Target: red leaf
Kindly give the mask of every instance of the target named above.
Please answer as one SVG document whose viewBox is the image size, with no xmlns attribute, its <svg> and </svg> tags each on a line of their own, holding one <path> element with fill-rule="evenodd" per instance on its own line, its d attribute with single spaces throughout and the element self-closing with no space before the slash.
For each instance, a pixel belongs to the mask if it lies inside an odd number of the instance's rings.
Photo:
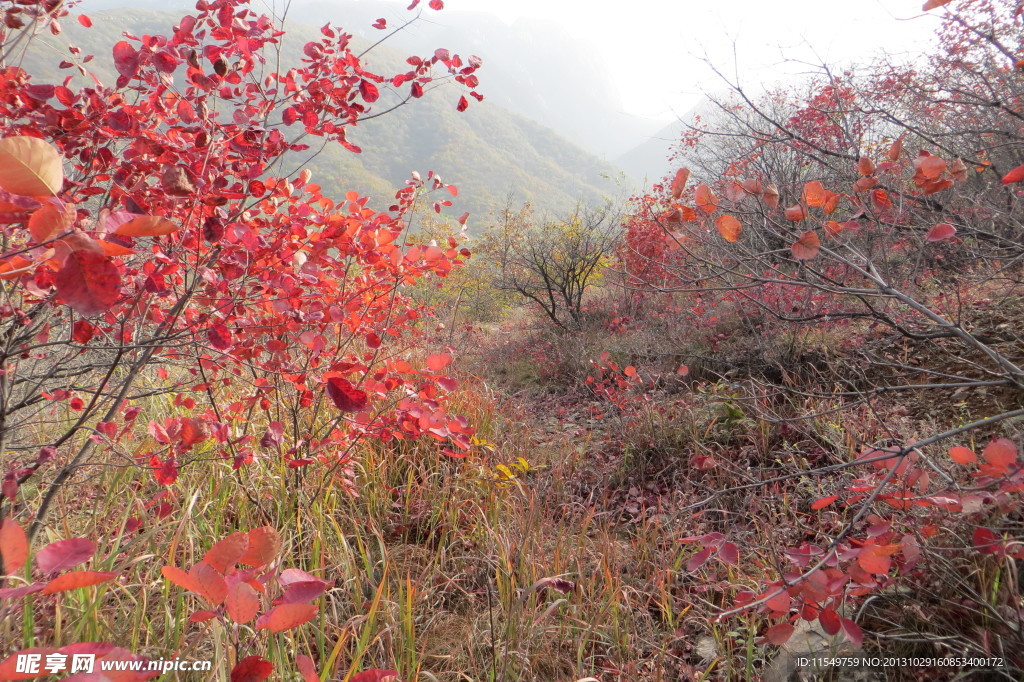
<svg viewBox="0 0 1024 682">
<path fill-rule="evenodd" d="M 785 644 L 790 638 L 795 630 L 794 625 L 787 623 L 780 623 L 768 629 L 765 634 L 767 641 L 772 644 L 779 646 Z"/>
<path fill-rule="evenodd" d="M 785 218 L 793 222 L 798 222 L 804 220 L 807 216 L 807 210 L 801 205 L 795 205 L 785 209 L 784 214 Z"/>
<path fill-rule="evenodd" d="M 955 227 L 948 223 L 940 223 L 931 228 L 926 235 L 927 242 L 935 242 L 949 239 L 956 235 L 957 231 Z"/>
<path fill-rule="evenodd" d="M 19 524 L 10 518 L 6 518 L 0 525 L 0 556 L 3 562 L 3 574 L 11 575 L 24 565 L 28 555 L 28 542 L 26 534 Z"/>
<path fill-rule="evenodd" d="M 273 664 L 259 656 L 254 655 L 244 658 L 235 665 L 230 674 L 230 682 L 262 682 L 268 678 L 273 672 L 274 668 Z"/>
<path fill-rule="evenodd" d="M 153 465 L 154 480 L 159 484 L 166 486 L 172 485 L 177 479 L 178 475 L 178 469 L 176 457 L 171 456 L 162 463 L 157 460 Z"/>
<path fill-rule="evenodd" d="M 313 660 L 308 656 L 301 654 L 296 656 L 296 667 L 298 671 L 302 676 L 304 682 L 320 682 L 320 678 L 316 671 Z"/>
<path fill-rule="evenodd" d="M 34 241 L 38 243 L 43 243 L 57 236 L 67 233 L 72 227 L 76 218 L 75 210 L 69 205 L 62 203 L 58 205 L 48 202 L 32 213 L 28 222 L 28 229 Z"/>
<path fill-rule="evenodd" d="M 465 96 L 461 96 L 456 108 L 458 112 L 464 112 L 468 107 L 468 101 Z"/>
<path fill-rule="evenodd" d="M 338 409 L 344 412 L 357 412 L 365 408 L 368 403 L 368 399 L 367 395 L 364 391 L 357 389 L 348 381 L 339 377 L 331 377 L 327 383 L 327 393 Z"/>
<path fill-rule="evenodd" d="M 820 250 L 820 239 L 814 231 L 806 231 L 790 248 L 795 259 L 802 261 L 812 259 L 817 256 Z"/>
<path fill-rule="evenodd" d="M 230 330 L 221 322 L 217 322 L 209 327 L 207 334 L 208 339 L 214 348 L 220 350 L 225 350 L 231 347 L 232 343 L 232 338 Z"/>
<path fill-rule="evenodd" d="M 825 508 L 829 506 L 839 498 L 839 495 L 833 495 L 831 496 L 824 497 L 816 500 L 812 503 L 810 508 L 813 510 L 819 510 Z"/>
<path fill-rule="evenodd" d="M 200 610 L 190 614 L 188 619 L 190 623 L 202 623 L 217 617 L 217 612 L 208 610 Z"/>
<path fill-rule="evenodd" d="M 370 669 L 357 674 L 352 677 L 349 682 L 398 682 L 398 671 L 389 669 Z"/>
<path fill-rule="evenodd" d="M 913 165 L 916 171 L 926 179 L 938 179 L 946 169 L 947 165 L 946 161 L 927 152 L 922 150 L 914 160 Z"/>
<path fill-rule="evenodd" d="M 121 278 L 116 265 L 104 254 L 86 250 L 77 250 L 68 254 L 63 266 L 55 275 L 54 282 L 60 299 L 81 315 L 88 316 L 105 311 L 115 304 L 120 296 Z"/>
<path fill-rule="evenodd" d="M 443 0 L 430 0 L 429 5 L 431 9 L 439 11 L 443 9 L 444 5 Z"/>
<path fill-rule="evenodd" d="M 113 54 L 115 67 L 119 74 L 126 78 L 133 78 L 137 72 L 139 67 L 139 54 L 127 41 L 121 41 L 113 46 Z"/>
<path fill-rule="evenodd" d="M 923 11 L 928 11 L 942 6 L 947 4 L 953 0 L 927 0 L 922 7 Z"/>
<path fill-rule="evenodd" d="M 214 606 L 223 603 L 227 596 L 228 588 L 226 582 L 222 576 L 215 568 L 204 562 L 200 562 L 192 567 L 189 572 L 189 576 L 194 580 L 194 585 L 198 587 L 198 593 L 204 597 Z"/>
<path fill-rule="evenodd" d="M 369 103 L 375 102 L 379 97 L 379 90 L 373 83 L 364 79 L 360 81 L 359 90 L 363 100 Z"/>
<path fill-rule="evenodd" d="M 211 566 L 222 575 L 233 569 L 247 551 L 249 546 L 249 537 L 246 533 L 236 532 L 217 542 L 204 556 L 202 561 Z"/>
<path fill-rule="evenodd" d="M 846 636 L 855 646 L 860 647 L 863 643 L 863 631 L 858 625 L 851 620 L 846 618 L 841 618 L 840 621 L 842 630 Z"/>
<path fill-rule="evenodd" d="M 293 583 L 288 586 L 280 599 L 281 603 L 289 604 L 298 603 L 308 603 L 320 597 L 326 590 L 330 583 L 319 580 L 313 580 L 311 581 L 302 581 Z"/>
<path fill-rule="evenodd" d="M 857 167 L 860 175 L 865 176 L 869 176 L 874 174 L 876 167 L 872 160 L 868 157 L 861 157 L 858 161 Z"/>
<path fill-rule="evenodd" d="M 73 325 L 72 330 L 72 339 L 76 342 L 84 345 L 88 343 L 95 334 L 95 327 L 87 321 L 83 320 L 76 320 Z"/>
<path fill-rule="evenodd" d="M 1005 185 L 1019 182 L 1024 180 L 1024 164 L 1013 169 L 1003 176 L 1001 183 Z"/>
<path fill-rule="evenodd" d="M 198 594 L 202 594 L 202 587 L 198 579 L 194 576 L 178 568 L 168 565 L 161 568 L 161 574 L 172 583 L 188 591 Z"/>
<path fill-rule="evenodd" d="M 840 618 L 836 611 L 830 608 L 827 608 L 822 610 L 818 617 L 819 622 L 826 633 L 830 635 L 836 635 L 840 630 L 842 626 Z"/>
<path fill-rule="evenodd" d="M 686 564 L 687 571 L 695 571 L 706 563 L 714 549 L 710 547 L 707 547 L 689 558 Z"/>
<path fill-rule="evenodd" d="M 765 603 L 768 608 L 778 613 L 788 613 L 791 607 L 792 601 L 790 594 L 786 590 L 782 590 L 781 592 L 770 598 Z"/>
<path fill-rule="evenodd" d="M 253 530 L 248 533 L 249 544 L 244 554 L 240 558 L 238 562 L 249 566 L 258 567 L 266 565 L 276 559 L 282 548 L 282 542 L 278 533 L 275 529 L 269 526 L 265 526 Z"/>
<path fill-rule="evenodd" d="M 731 542 L 724 542 L 718 549 L 718 553 L 723 562 L 732 565 L 736 564 L 739 558 L 737 546 Z"/>
<path fill-rule="evenodd" d="M 53 542 L 42 549 L 36 554 L 35 565 L 44 573 L 51 573 L 75 567 L 89 560 L 95 553 L 96 547 L 93 542 L 85 538 L 74 538 Z"/>
<path fill-rule="evenodd" d="M 118 575 L 118 572 L 106 571 L 73 571 L 61 575 L 47 583 L 41 593 L 46 594 L 51 594 L 94 585 L 109 581 Z"/>
<path fill-rule="evenodd" d="M 89 16 L 82 14 L 84 15 L 78 15 L 77 18 L 78 23 L 84 27 L 88 28 L 92 27 L 92 22 Z"/>
<path fill-rule="evenodd" d="M 255 590 L 247 583 L 238 581 L 228 589 L 225 604 L 226 613 L 232 620 L 238 623 L 246 623 L 252 620 L 257 615 L 260 605 L 260 600 Z"/>
<path fill-rule="evenodd" d="M 996 469 L 1002 472 L 1007 471 L 1008 467 L 1016 462 L 1018 453 L 1016 443 L 1004 438 L 994 440 L 987 445 L 982 453 L 986 462 Z"/>
<path fill-rule="evenodd" d="M 978 458 L 977 454 L 971 449 L 961 446 L 950 447 L 949 454 L 952 460 L 958 464 L 965 465 L 977 462 Z"/>
<path fill-rule="evenodd" d="M 427 368 L 433 372 L 439 372 L 445 369 L 452 361 L 452 356 L 447 353 L 437 353 L 429 355 L 426 359 Z"/>
<path fill-rule="evenodd" d="M 317 605 L 304 603 L 293 603 L 289 604 L 283 604 L 260 616 L 255 623 L 255 629 L 266 629 L 272 632 L 280 632 L 297 627 L 311 620 L 316 616 L 318 609 Z"/>
<path fill-rule="evenodd" d="M 972 545 L 978 551 L 985 554 L 992 554 L 997 552 L 1001 543 L 1001 539 L 990 529 L 983 527 L 978 527 L 974 532 L 972 538 Z"/>
</svg>

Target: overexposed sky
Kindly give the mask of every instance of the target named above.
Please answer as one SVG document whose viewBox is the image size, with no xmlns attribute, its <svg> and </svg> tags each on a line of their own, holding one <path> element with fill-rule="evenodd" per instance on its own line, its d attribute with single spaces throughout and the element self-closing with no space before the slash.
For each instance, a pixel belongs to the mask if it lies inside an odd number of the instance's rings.
<svg viewBox="0 0 1024 682">
<path fill-rule="evenodd" d="M 718 89 L 697 57 L 708 54 L 715 63 L 732 69 L 734 41 L 742 78 L 752 86 L 762 81 L 773 82 L 800 67 L 781 63 L 786 57 L 813 61 L 816 55 L 832 63 L 842 63 L 883 50 L 893 53 L 918 53 L 932 44 L 938 17 L 921 14 L 922 0 L 654 0 L 445 0 L 446 9 L 486 11 L 510 22 L 524 16 L 541 18 L 557 23 L 602 54 L 625 101 L 625 110 L 637 115 L 671 119 L 697 102 L 700 87 Z"/>
</svg>

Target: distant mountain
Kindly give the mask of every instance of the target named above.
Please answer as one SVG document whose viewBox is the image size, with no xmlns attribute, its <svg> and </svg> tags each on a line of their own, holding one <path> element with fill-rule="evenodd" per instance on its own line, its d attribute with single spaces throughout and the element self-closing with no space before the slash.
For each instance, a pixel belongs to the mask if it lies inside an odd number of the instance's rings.
<svg viewBox="0 0 1024 682">
<path fill-rule="evenodd" d="M 656 133 L 665 121 L 640 117 L 627 113 L 605 65 L 595 52 L 553 23 L 528 19 L 519 20 L 510 26 L 492 14 L 460 10 L 452 2 L 443 12 L 424 11 L 416 21 L 388 39 L 387 46 L 402 52 L 430 54 L 436 47 L 446 47 L 459 54 L 475 54 L 484 60 L 479 90 L 494 104 L 548 127 L 597 156 L 610 160 L 622 155 Z M 386 18 L 389 27 L 401 27 L 417 14 L 406 10 L 408 0 L 290 0 L 287 18 L 319 26 L 329 22 L 373 43 L 388 33 L 371 27 L 378 18 Z M 195 0 L 128 0 L 135 9 L 193 11 Z M 127 0 L 84 0 L 80 10 L 91 13 L 124 5 Z"/>
<path fill-rule="evenodd" d="M 457 185 L 461 191 L 450 210 L 455 216 L 466 210 L 479 217 L 504 207 L 510 197 L 514 202 L 529 201 L 543 212 L 566 212 L 578 202 L 600 203 L 608 196 L 622 194 L 629 183 L 618 169 L 541 124 L 500 107 L 493 96 L 459 114 L 454 107 L 459 91 L 443 86 L 407 106 L 376 119 L 367 120 L 349 129 L 349 140 L 364 150 L 358 155 L 332 145 L 306 163 L 327 193 L 343 195 L 350 188 L 370 195 L 378 205 L 386 205 L 413 170 L 441 172 L 445 182 Z M 65 22 L 65 39 L 97 58 L 89 65 L 102 83 L 114 83 L 111 47 L 127 32 L 135 35 L 166 34 L 188 7 L 172 12 L 139 8 L 97 9 L 98 2 L 86 2 L 94 27 L 85 30 L 75 22 Z M 22 65 L 37 77 L 56 83 L 73 71 L 57 71 L 55 65 L 61 58 L 56 40 L 39 40 Z M 284 63 L 299 64 L 303 44 L 320 36 L 318 28 L 298 21 L 294 11 L 288 18 L 283 47 Z M 390 41 L 365 56 L 370 68 L 382 73 L 401 72 L 408 53 L 394 49 Z M 382 89 L 382 98 L 375 104 L 378 110 L 387 109 L 389 94 Z M 498 69 L 485 62 L 481 80 Z"/>
<path fill-rule="evenodd" d="M 615 159 L 614 163 L 630 176 L 638 180 L 645 186 L 658 182 L 666 176 L 672 168 L 669 158 L 671 151 L 679 142 L 685 127 L 681 121 L 675 121 L 667 125 L 640 144 Z"/>
</svg>

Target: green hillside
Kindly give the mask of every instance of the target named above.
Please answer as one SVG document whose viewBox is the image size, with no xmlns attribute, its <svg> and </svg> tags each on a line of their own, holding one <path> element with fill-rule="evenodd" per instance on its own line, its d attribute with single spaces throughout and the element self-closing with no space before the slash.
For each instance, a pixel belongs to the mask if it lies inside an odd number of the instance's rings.
<svg viewBox="0 0 1024 682">
<path fill-rule="evenodd" d="M 470 224 L 479 228 L 485 215 L 505 206 L 510 195 L 515 202 L 529 201 L 542 211 L 565 212 L 581 201 L 593 203 L 616 193 L 619 170 L 543 126 L 486 101 L 472 104 L 467 112 L 459 113 L 454 108 L 460 92 L 453 87 L 438 87 L 423 98 L 380 118 L 367 120 L 349 129 L 348 140 L 364 149 L 357 155 L 333 144 L 311 158 L 294 158 L 292 168 L 305 164 L 328 194 L 339 196 L 352 189 L 370 195 L 378 205 L 386 204 L 414 169 L 425 176 L 429 169 L 441 174 L 445 182 L 457 185 L 461 191 L 450 210 L 453 216 L 469 210 L 477 219 Z M 80 79 L 75 69 L 60 71 L 55 65 L 65 57 L 68 42 L 97 57 L 88 66 L 104 84 L 116 81 L 110 48 L 127 33 L 138 36 L 168 33 L 180 14 L 132 8 L 88 12 L 94 23 L 88 30 L 73 22 L 65 22 L 65 33 L 33 42 L 32 52 L 24 55 L 22 65 L 40 80 L 58 83 L 71 74 Z M 283 40 L 283 64 L 300 64 L 302 45 L 320 36 L 318 28 L 289 20 Z M 402 71 L 406 55 L 380 45 L 364 58 L 372 70 L 385 74 Z M 382 90 L 377 109 L 386 109 L 396 101 L 395 94 Z M 482 93 L 487 94 L 486 63 L 480 73 Z"/>
</svg>

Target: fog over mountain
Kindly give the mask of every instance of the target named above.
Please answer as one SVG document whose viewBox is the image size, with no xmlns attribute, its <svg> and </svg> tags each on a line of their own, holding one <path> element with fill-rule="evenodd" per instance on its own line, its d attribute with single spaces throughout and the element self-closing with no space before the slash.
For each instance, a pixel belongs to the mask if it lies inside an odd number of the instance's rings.
<svg viewBox="0 0 1024 682">
<path fill-rule="evenodd" d="M 613 164 L 626 163 L 622 167 L 634 181 L 661 174 L 669 144 L 664 144 L 665 120 L 643 118 L 625 112 L 621 96 L 601 56 L 553 22 L 522 17 L 509 25 L 493 14 L 460 10 L 451 2 L 443 12 L 427 12 L 385 41 L 387 47 L 398 52 L 428 54 L 438 47 L 446 47 L 459 54 L 475 54 L 484 61 L 479 90 L 491 104 L 545 126 L 589 152 Z M 375 0 L 351 0 L 341 3 L 318 0 L 294 0 L 288 7 L 287 20 L 318 26 L 330 22 L 371 43 L 389 34 L 371 27 L 378 18 L 386 18 L 389 29 L 402 26 L 418 15 L 405 9 L 407 4 Z M 122 7 L 181 12 L 193 11 L 194 3 L 180 0 L 158 1 L 86 0 L 79 8 L 86 13 Z M 264 6 L 262 10 L 281 14 L 281 6 Z M 647 167 L 656 163 L 654 171 Z"/>
</svg>

